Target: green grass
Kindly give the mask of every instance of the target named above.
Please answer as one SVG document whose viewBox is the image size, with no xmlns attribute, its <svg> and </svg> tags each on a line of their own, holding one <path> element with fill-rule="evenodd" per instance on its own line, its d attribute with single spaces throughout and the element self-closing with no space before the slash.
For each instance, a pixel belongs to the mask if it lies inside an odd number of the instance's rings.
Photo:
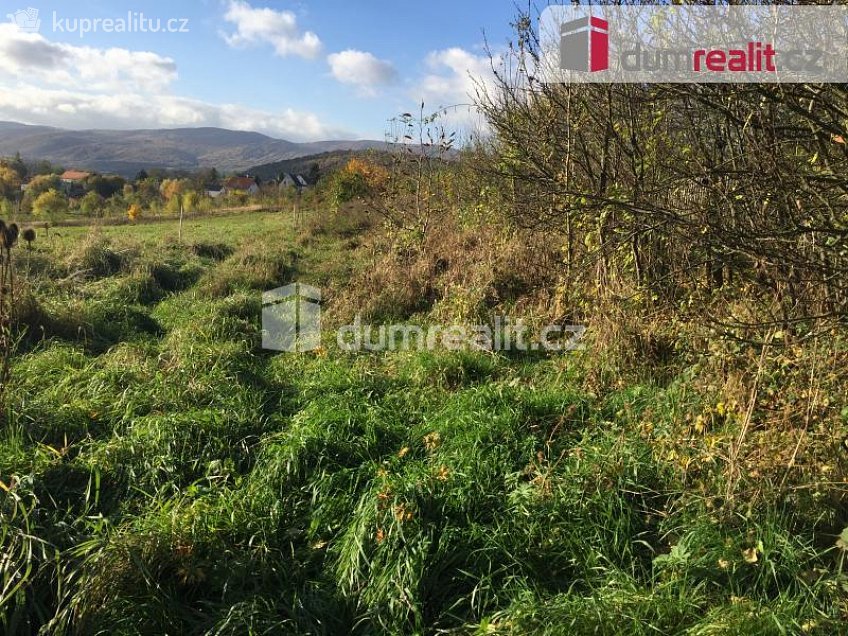
<svg viewBox="0 0 848 636">
<path fill-rule="evenodd" d="M 689 440 L 679 436 L 687 415 L 702 410 L 708 398 L 689 388 L 687 376 L 660 386 L 646 383 L 593 395 L 582 384 L 583 358 L 512 359 L 480 353 L 404 353 L 352 356 L 329 350 L 315 355 L 272 355 L 261 350 L 261 290 L 298 279 L 340 285 L 353 265 L 343 237 L 324 236 L 318 243 L 298 243 L 288 218 L 257 214 L 186 223 L 183 244 L 176 243 L 176 223 L 102 229 L 92 237 L 82 228 L 65 228 L 21 263 L 34 303 L 19 324 L 30 329 L 13 364 L 8 423 L 0 430 L 0 630 L 5 634 L 442 634 L 835 634 L 844 628 L 846 583 L 832 532 L 840 517 L 839 504 L 822 497 L 805 503 L 787 496 L 722 507 L 715 498 L 725 490 L 719 460 L 681 469 Z"/>
</svg>

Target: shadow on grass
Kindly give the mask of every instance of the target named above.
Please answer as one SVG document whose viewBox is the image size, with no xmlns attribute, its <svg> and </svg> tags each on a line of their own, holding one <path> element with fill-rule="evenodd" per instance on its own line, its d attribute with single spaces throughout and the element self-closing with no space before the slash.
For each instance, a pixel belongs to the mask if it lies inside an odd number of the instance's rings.
<svg viewBox="0 0 848 636">
<path fill-rule="evenodd" d="M 23 333 L 21 352 L 24 353 L 44 341 L 55 339 L 81 345 L 87 353 L 98 355 L 121 343 L 134 341 L 152 337 L 160 338 L 166 335 L 160 324 L 140 307 L 130 306 L 115 306 L 100 302 L 90 302 L 58 307 L 49 313 L 39 310 L 38 320 L 31 322 Z"/>
</svg>

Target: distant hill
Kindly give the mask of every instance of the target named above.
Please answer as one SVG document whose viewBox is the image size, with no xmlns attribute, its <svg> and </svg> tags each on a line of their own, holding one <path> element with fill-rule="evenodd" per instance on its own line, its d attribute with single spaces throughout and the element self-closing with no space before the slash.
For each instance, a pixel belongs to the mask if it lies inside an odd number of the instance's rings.
<svg viewBox="0 0 848 636">
<path fill-rule="evenodd" d="M 251 167 L 246 171 L 251 175 L 259 177 L 263 181 L 275 180 L 282 173 L 299 174 L 308 178 L 316 172 L 320 176 L 325 176 L 342 168 L 349 160 L 364 151 L 338 150 L 309 156 L 279 161 Z"/>
<path fill-rule="evenodd" d="M 385 142 L 368 140 L 360 141 L 335 140 L 309 143 L 298 143 L 272 138 L 258 133 L 212 128 L 194 128 L 126 131 L 100 130 L 73 131 L 43 126 L 32 126 L 11 122 L 0 122 L 0 156 L 12 156 L 18 151 L 26 161 L 46 160 L 64 167 L 133 176 L 140 170 L 157 168 L 194 171 L 203 168 L 215 168 L 223 172 L 245 171 L 251 166 L 258 166 L 323 153 L 347 150 L 360 150 L 385 147 Z"/>
</svg>

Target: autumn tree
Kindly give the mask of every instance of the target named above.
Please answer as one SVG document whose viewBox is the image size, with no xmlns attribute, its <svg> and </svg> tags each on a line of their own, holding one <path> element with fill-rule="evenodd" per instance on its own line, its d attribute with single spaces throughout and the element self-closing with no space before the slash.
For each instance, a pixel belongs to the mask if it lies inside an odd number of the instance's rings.
<svg viewBox="0 0 848 636">
<path fill-rule="evenodd" d="M 13 158 L 7 162 L 10 168 L 16 172 L 20 180 L 23 181 L 29 176 L 30 172 L 26 164 L 22 158 L 20 152 L 17 152 Z"/>
<path fill-rule="evenodd" d="M 177 179 L 165 179 L 160 186 L 160 191 L 164 199 L 168 201 L 182 194 L 186 187 L 187 183 L 185 180 Z"/>
<path fill-rule="evenodd" d="M 32 210 L 34 215 L 42 218 L 51 219 L 68 213 L 69 206 L 68 199 L 61 193 L 52 188 L 35 199 Z"/>
<path fill-rule="evenodd" d="M 33 200 L 42 194 L 50 190 L 59 190 L 61 186 L 60 178 L 56 175 L 49 174 L 45 175 L 38 175 L 31 180 L 27 187 L 27 196 Z"/>
<path fill-rule="evenodd" d="M 387 170 L 381 166 L 360 158 L 353 158 L 346 164 L 344 168 L 335 175 L 332 186 L 333 198 L 337 206 L 358 198 L 364 198 L 374 194 L 378 194 L 386 185 L 389 176 Z"/>
<path fill-rule="evenodd" d="M 186 212 L 190 212 L 194 211 L 197 207 L 200 199 L 198 193 L 194 191 L 187 191 L 182 196 L 182 204 L 183 208 Z"/>
<path fill-rule="evenodd" d="M 166 203 L 166 211 L 174 213 L 180 211 L 183 200 L 183 195 L 189 190 L 190 182 L 185 179 L 167 179 L 162 182 L 160 189 L 161 194 Z"/>
<path fill-rule="evenodd" d="M 80 202 L 80 208 L 83 214 L 90 216 L 98 216 L 103 213 L 104 204 L 104 200 L 96 191 L 92 190 L 83 197 Z"/>
<path fill-rule="evenodd" d="M 20 191 L 21 182 L 21 178 L 17 171 L 9 165 L 5 163 L 0 163 L 0 197 L 8 199 L 14 199 Z"/>
<path fill-rule="evenodd" d="M 117 194 L 122 192 L 126 182 L 123 178 L 116 176 L 110 176 L 94 175 L 87 180 L 85 186 L 87 192 L 95 191 L 102 199 L 108 199 Z"/>
<path fill-rule="evenodd" d="M 139 203 L 143 206 L 151 206 L 160 200 L 161 194 L 159 181 L 152 177 L 149 177 L 135 183 L 135 195 Z"/>
<path fill-rule="evenodd" d="M 136 222 L 140 218 L 142 213 L 142 209 L 140 205 L 136 203 L 130 205 L 128 209 L 127 214 L 128 219 L 132 222 Z"/>
</svg>

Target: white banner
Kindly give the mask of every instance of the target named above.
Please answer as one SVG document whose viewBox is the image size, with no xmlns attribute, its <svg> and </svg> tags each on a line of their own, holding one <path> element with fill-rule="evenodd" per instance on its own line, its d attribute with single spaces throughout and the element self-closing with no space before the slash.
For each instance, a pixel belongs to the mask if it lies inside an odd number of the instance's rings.
<svg viewBox="0 0 848 636">
<path fill-rule="evenodd" d="M 696 83 L 712 82 L 780 83 L 805 82 L 836 83 L 848 82 L 848 6 L 583 6 L 549 6 L 540 18 L 541 78 L 548 83 Z"/>
</svg>

